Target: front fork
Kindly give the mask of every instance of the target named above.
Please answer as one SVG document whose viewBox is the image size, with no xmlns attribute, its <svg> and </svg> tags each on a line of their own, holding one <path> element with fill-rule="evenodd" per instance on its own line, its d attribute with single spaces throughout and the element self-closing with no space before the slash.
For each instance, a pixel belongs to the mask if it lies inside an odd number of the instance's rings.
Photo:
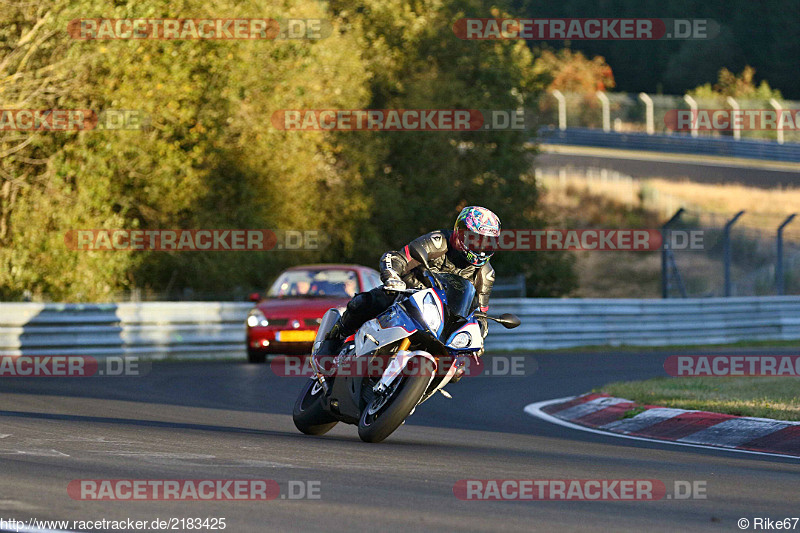
<svg viewBox="0 0 800 533">
<path fill-rule="evenodd" d="M 411 343 L 410 338 L 406 337 L 401 341 L 396 353 L 403 351 L 407 351 L 410 347 Z M 384 392 L 388 386 L 383 381 L 379 381 L 379 383 L 373 388 L 374 392 L 380 394 Z"/>
<path fill-rule="evenodd" d="M 328 394 L 328 385 L 323 374 L 321 372 L 319 368 L 317 367 L 315 359 L 313 355 L 311 355 L 311 364 L 312 368 L 315 373 L 315 376 L 317 381 L 323 390 L 326 395 Z"/>
<path fill-rule="evenodd" d="M 311 358 L 311 365 L 317 381 L 326 395 L 328 392 L 328 384 L 320 368 L 318 367 L 316 359 L 312 353 Z M 398 352 L 403 351 L 407 351 L 411 344 L 410 338 L 405 338 L 399 343 Z M 387 388 L 383 383 L 379 383 L 374 390 L 377 392 L 382 392 Z"/>
</svg>

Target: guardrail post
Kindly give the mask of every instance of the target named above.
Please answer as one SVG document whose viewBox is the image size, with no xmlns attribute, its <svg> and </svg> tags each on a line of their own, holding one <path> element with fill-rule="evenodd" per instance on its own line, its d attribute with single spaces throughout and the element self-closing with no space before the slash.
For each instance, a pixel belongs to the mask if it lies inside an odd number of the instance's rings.
<svg viewBox="0 0 800 533">
<path fill-rule="evenodd" d="M 746 212 L 742 210 L 726 223 L 724 227 L 723 238 L 724 262 L 724 297 L 730 297 L 732 292 L 731 275 L 730 270 L 731 260 L 730 230 L 734 223 Z"/>
<path fill-rule="evenodd" d="M 777 254 L 775 273 L 776 291 L 777 295 L 784 295 L 784 283 L 783 260 L 783 232 L 786 225 L 787 225 L 795 218 L 796 214 L 792 214 L 783 221 L 783 223 L 778 227 L 776 241 L 776 256 Z"/>
<path fill-rule="evenodd" d="M 689 105 L 692 114 L 692 118 L 691 135 L 693 137 L 698 137 L 698 130 L 697 126 L 698 116 L 698 106 L 696 100 L 688 94 L 683 97 L 685 102 Z"/>
<path fill-rule="evenodd" d="M 777 141 L 780 145 L 784 143 L 784 123 L 782 119 L 782 111 L 783 109 L 781 105 L 775 98 L 771 98 L 769 102 L 772 107 L 776 110 L 777 118 L 776 126 L 777 132 Z"/>
<path fill-rule="evenodd" d="M 731 120 L 731 126 L 733 130 L 733 136 L 735 140 L 740 140 L 741 136 L 741 129 L 737 124 L 735 126 L 736 120 Z M 739 111 L 740 107 L 737 101 L 732 97 L 728 96 L 726 100 L 731 107 L 734 111 Z"/>
<path fill-rule="evenodd" d="M 683 208 L 679 208 L 676 212 L 666 223 L 662 225 L 661 230 L 662 249 L 661 254 L 662 278 L 662 298 L 669 298 L 669 269 L 670 267 L 668 254 L 671 253 L 668 247 L 670 232 L 669 227 L 678 220 L 685 210 Z"/>
<path fill-rule="evenodd" d="M 559 129 L 563 131 L 567 128 L 566 99 L 562 92 L 558 90 L 553 90 L 552 95 L 557 99 L 558 103 L 558 113 Z"/>
<path fill-rule="evenodd" d="M 654 111 L 652 98 L 648 94 L 641 92 L 638 97 L 645 103 L 646 109 L 646 130 L 648 135 L 653 135 L 655 131 L 654 126 Z"/>
<path fill-rule="evenodd" d="M 610 102 L 608 97 L 605 92 L 599 90 L 596 94 L 601 103 L 602 107 L 602 115 L 603 131 L 608 133 L 611 129 L 610 122 Z"/>
</svg>

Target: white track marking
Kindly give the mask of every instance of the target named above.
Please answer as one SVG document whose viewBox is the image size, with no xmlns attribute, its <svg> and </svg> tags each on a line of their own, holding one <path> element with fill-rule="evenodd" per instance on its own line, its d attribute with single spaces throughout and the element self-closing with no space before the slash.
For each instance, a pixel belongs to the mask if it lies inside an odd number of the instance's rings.
<svg viewBox="0 0 800 533">
<path fill-rule="evenodd" d="M 690 443 L 627 435 L 594 429 L 569 422 L 556 417 L 542 411 L 542 408 L 554 404 L 568 401 L 576 398 L 576 395 L 562 398 L 532 403 L 526 406 L 524 410 L 527 414 L 561 426 L 577 430 L 601 435 L 655 443 L 663 444 L 708 449 L 717 451 L 721 451 L 794 459 L 800 461 L 799 457 L 783 454 L 757 451 Z"/>
<path fill-rule="evenodd" d="M 1 499 L 0 502 L 0 509 L 5 512 L 10 511 L 35 511 L 40 510 L 40 507 L 17 500 Z"/>
<path fill-rule="evenodd" d="M 0 455 L 23 455 L 43 457 L 70 457 L 69 455 L 53 449 L 26 449 L 24 450 L 4 449 L 0 451 Z"/>
</svg>

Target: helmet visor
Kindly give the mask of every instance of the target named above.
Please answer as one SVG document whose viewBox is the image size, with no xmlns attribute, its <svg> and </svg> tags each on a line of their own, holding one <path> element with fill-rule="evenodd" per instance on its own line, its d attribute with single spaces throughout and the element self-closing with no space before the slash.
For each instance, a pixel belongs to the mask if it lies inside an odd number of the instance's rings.
<svg viewBox="0 0 800 533">
<path fill-rule="evenodd" d="M 456 232 L 456 240 L 460 249 L 465 253 L 469 262 L 475 265 L 482 265 L 492 257 L 497 249 L 497 238 L 492 236 L 483 235 L 474 231 L 464 230 L 460 230 Z"/>
</svg>

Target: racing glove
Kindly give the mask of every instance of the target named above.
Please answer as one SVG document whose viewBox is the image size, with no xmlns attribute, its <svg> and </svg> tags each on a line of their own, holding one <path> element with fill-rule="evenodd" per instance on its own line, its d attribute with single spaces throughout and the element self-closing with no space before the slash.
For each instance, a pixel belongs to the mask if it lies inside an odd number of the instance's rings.
<svg viewBox="0 0 800 533">
<path fill-rule="evenodd" d="M 386 290 L 396 291 L 400 291 L 406 289 L 406 285 L 397 272 L 391 269 L 386 269 L 381 272 L 381 278 L 383 285 Z"/>
</svg>

